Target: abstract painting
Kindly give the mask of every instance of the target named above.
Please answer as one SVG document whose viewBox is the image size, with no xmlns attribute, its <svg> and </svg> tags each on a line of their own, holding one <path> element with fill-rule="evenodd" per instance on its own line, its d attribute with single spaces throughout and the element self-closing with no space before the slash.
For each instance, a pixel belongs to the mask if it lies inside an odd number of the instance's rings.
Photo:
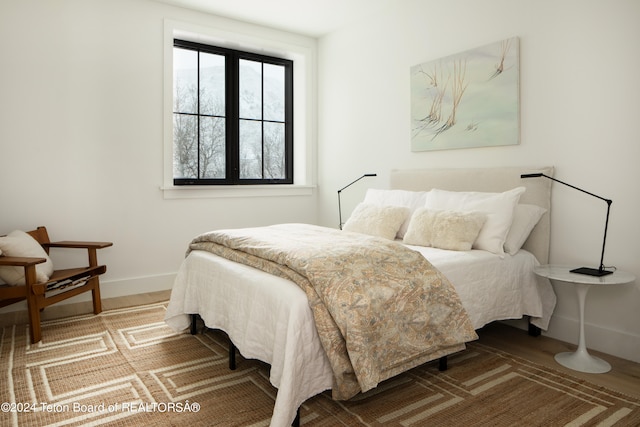
<svg viewBox="0 0 640 427">
<path fill-rule="evenodd" d="M 411 67 L 411 151 L 423 151 L 494 146 L 514 145 L 519 143 L 519 39 L 515 37 Z"/>
</svg>

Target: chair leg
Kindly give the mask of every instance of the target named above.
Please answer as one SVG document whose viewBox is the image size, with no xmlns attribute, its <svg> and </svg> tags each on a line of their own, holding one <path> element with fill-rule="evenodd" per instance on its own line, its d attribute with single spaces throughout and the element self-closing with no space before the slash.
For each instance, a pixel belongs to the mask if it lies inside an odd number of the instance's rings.
<svg viewBox="0 0 640 427">
<path fill-rule="evenodd" d="M 40 315 L 40 310 L 33 296 L 29 295 L 27 298 L 28 311 L 30 330 L 31 343 L 34 344 L 40 341 L 42 336 L 41 332 Z"/>
<path fill-rule="evenodd" d="M 95 280 L 94 285 L 92 291 L 94 314 L 99 314 L 102 310 L 101 303 L 100 286 L 99 279 L 97 276 L 89 280 Z"/>
<path fill-rule="evenodd" d="M 36 272 L 35 265 L 25 266 L 26 295 L 28 316 L 29 318 L 31 343 L 34 344 L 41 340 L 40 307 L 39 300 L 40 296 L 34 293 L 33 284 L 36 284 Z"/>
</svg>

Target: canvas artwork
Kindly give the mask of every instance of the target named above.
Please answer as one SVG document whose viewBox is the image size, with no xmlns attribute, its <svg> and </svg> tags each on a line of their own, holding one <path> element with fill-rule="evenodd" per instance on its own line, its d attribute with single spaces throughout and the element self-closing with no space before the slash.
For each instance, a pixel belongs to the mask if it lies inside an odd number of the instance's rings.
<svg viewBox="0 0 640 427">
<path fill-rule="evenodd" d="M 411 68 L 411 139 L 412 151 L 423 151 L 492 146 L 514 145 L 519 143 L 519 39 L 514 37 L 457 54 L 416 65 Z"/>
</svg>

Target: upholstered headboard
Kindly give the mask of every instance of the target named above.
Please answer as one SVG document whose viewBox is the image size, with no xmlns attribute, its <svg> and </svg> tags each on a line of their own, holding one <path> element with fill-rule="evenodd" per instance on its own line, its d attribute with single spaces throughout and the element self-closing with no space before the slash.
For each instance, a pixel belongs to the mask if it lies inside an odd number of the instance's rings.
<svg viewBox="0 0 640 427">
<path fill-rule="evenodd" d="M 533 204 L 543 207 L 547 210 L 531 233 L 523 248 L 533 253 L 541 264 L 548 264 L 549 254 L 550 231 L 551 187 L 552 181 L 543 177 L 521 179 L 520 174 L 541 173 L 552 177 L 554 173 L 554 167 L 527 168 L 523 167 L 507 167 L 503 168 L 447 169 L 391 170 L 390 187 L 394 189 L 400 189 L 414 191 L 427 191 L 435 188 L 452 191 L 502 192 L 521 186 L 526 188 L 520 199 L 520 203 Z"/>
</svg>

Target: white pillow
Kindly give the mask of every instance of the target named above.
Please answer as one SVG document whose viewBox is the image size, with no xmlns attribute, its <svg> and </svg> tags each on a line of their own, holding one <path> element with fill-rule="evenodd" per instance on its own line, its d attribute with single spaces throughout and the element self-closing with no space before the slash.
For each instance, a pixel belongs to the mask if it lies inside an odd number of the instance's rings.
<svg viewBox="0 0 640 427">
<path fill-rule="evenodd" d="M 363 203 L 387 206 L 403 206 L 409 208 L 409 214 L 407 218 L 403 223 L 399 229 L 396 237 L 403 238 L 408 228 L 412 213 L 418 208 L 424 206 L 428 192 L 424 191 L 393 190 L 377 189 L 368 189 L 365 196 Z"/>
<path fill-rule="evenodd" d="M 409 208 L 400 206 L 380 206 L 372 204 L 360 203 L 354 210 L 350 217 L 344 225 L 343 230 L 357 232 L 374 236 L 382 237 L 392 240 L 394 239 L 400 227 L 409 215 Z"/>
<path fill-rule="evenodd" d="M 486 220 L 486 214 L 478 212 L 438 211 L 421 208 L 414 212 L 410 222 L 408 230 L 403 240 L 405 244 L 424 246 L 431 246 L 436 248 L 460 251 L 470 250 Z"/>
<path fill-rule="evenodd" d="M 529 236 L 533 229 L 547 210 L 546 209 L 536 205 L 524 204 L 519 204 L 515 207 L 513 221 L 511 227 L 507 235 L 504 245 L 505 252 L 512 255 L 518 252 Z"/>
<path fill-rule="evenodd" d="M 426 208 L 434 210 L 474 211 L 487 213 L 487 219 L 472 247 L 485 250 L 500 255 L 504 255 L 504 242 L 512 223 L 514 211 L 522 193 L 525 191 L 525 187 L 518 187 L 502 193 L 466 192 L 456 192 L 434 189 L 429 192 L 425 206 Z"/>
<path fill-rule="evenodd" d="M 17 257 L 27 257 L 44 258 L 48 261 L 36 265 L 36 277 L 39 284 L 47 281 L 53 272 L 53 264 L 48 255 L 39 243 L 32 237 L 19 229 L 10 233 L 6 236 L 0 237 L 0 251 L 4 256 Z M 0 266 L 0 278 L 6 283 L 13 286 L 25 284 L 24 267 L 8 266 Z"/>
</svg>

